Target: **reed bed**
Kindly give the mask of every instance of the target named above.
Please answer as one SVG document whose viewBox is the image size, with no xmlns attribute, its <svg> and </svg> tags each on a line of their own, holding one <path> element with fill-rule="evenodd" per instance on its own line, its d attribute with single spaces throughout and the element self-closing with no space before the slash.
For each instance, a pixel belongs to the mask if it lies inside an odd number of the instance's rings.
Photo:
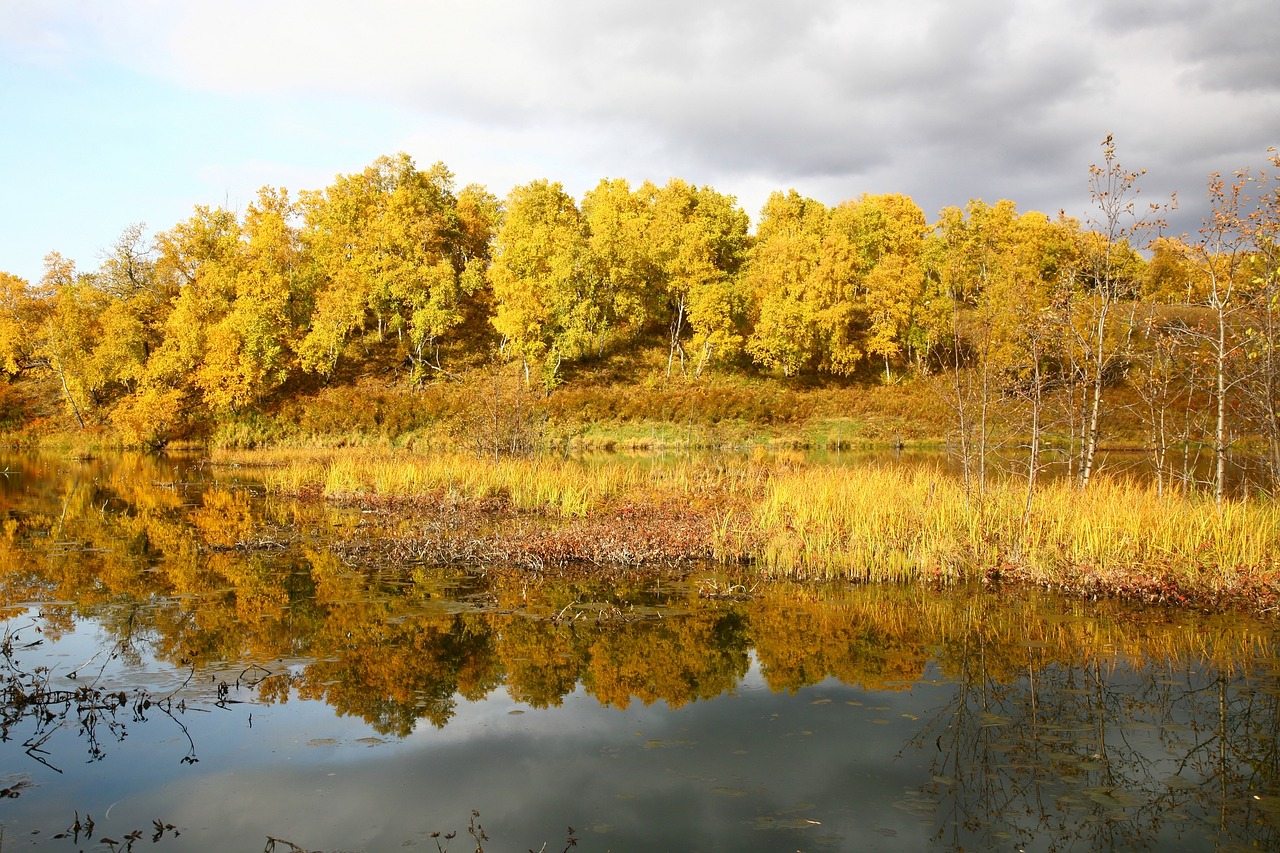
<svg viewBox="0 0 1280 853">
<path fill-rule="evenodd" d="M 586 461 L 548 457 L 496 460 L 445 454 L 416 455 L 399 450 L 230 455 L 220 461 L 262 466 L 258 474 L 270 490 L 290 494 L 317 494 L 333 500 L 409 499 L 484 505 L 502 513 L 532 513 L 579 524 L 555 550 L 558 561 L 572 561 L 578 546 L 585 564 L 601 560 L 590 544 L 618 540 L 619 552 L 676 553 L 711 555 L 727 563 L 751 564 L 762 577 L 894 582 L 1010 578 L 1087 594 L 1118 594 L 1164 601 L 1223 601 L 1249 594 L 1255 609 L 1280 608 L 1280 504 L 1266 499 L 1238 499 L 1219 505 L 1198 492 L 1158 494 L 1152 486 L 1124 479 L 1098 479 L 1083 491 L 1066 481 L 1046 482 L 1038 488 L 1028 513 L 1025 481 L 991 480 L 980 493 L 932 467 L 843 467 L 769 458 L 693 460 L 652 464 L 642 460 Z"/>
<path fill-rule="evenodd" d="M 995 559 L 996 553 L 956 484 L 934 472 L 887 469 L 852 471 L 822 467 L 783 473 L 773 478 L 749 522 L 761 539 L 756 559 L 762 570 L 771 575 L 901 581 L 924 575 L 960 578 Z"/>
<path fill-rule="evenodd" d="M 1200 493 L 1158 495 L 1154 487 L 1126 480 L 1098 480 L 1083 492 L 1066 481 L 1041 485 L 1027 514 L 1025 483 L 1015 480 L 988 483 L 980 496 L 957 480 L 925 470 L 869 470 L 853 473 L 830 468 L 811 468 L 773 478 L 751 521 L 763 539 L 757 560 L 768 574 L 865 580 L 904 580 L 919 576 L 957 579 L 1013 569 L 1049 581 L 1085 572 L 1101 576 L 1146 574 L 1219 589 L 1234 583 L 1242 572 L 1269 577 L 1280 559 L 1280 507 L 1273 501 L 1239 500 L 1218 505 Z"/>
<path fill-rule="evenodd" d="M 759 474 L 705 461 L 657 465 L 592 464 L 555 457 L 484 459 L 462 454 L 415 454 L 347 449 L 314 453 L 290 451 L 222 453 L 216 461 L 254 469 L 268 490 L 285 494 L 317 494 L 332 500 L 435 497 L 447 501 L 476 501 L 499 500 L 520 511 L 541 512 L 567 518 L 584 517 L 612 502 L 677 495 L 727 495 L 751 490 L 761 483 Z"/>
</svg>

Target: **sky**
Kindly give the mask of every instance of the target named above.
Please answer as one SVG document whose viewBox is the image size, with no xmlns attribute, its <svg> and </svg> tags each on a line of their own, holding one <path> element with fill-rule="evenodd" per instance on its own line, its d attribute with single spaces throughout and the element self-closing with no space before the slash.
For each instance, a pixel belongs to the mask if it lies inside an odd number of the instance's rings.
<svg viewBox="0 0 1280 853">
<path fill-rule="evenodd" d="M 605 177 L 664 183 L 673 176 L 735 196 L 754 221 L 770 191 L 793 189 L 831 205 L 867 193 L 906 192 L 933 218 L 942 207 L 1009 198 L 1025 209 L 1089 218 L 1088 166 L 1101 160 L 1101 140 L 1112 133 L 1121 166 L 1142 170 L 1140 204 L 1179 196 L 1172 233 L 1194 232 L 1204 214 L 1207 175 L 1265 166 L 1268 149 L 1280 143 L 1280 14 L 1268 0 L 690 0 L 0 0 L 0 270 L 38 281 L 46 253 L 56 250 L 91 271 L 127 226 L 142 222 L 152 234 L 186 219 L 198 203 L 243 210 L 264 185 L 321 190 L 339 174 L 358 172 L 381 155 L 407 151 L 422 168 L 443 160 L 461 185 L 481 183 L 498 196 L 539 177 L 559 181 L 577 198 Z"/>
</svg>

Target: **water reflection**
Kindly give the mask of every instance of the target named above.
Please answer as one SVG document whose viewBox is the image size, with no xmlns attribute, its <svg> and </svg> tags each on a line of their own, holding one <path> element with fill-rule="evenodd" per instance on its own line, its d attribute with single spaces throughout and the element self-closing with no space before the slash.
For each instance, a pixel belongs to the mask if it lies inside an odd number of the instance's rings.
<svg viewBox="0 0 1280 853">
<path fill-rule="evenodd" d="M 422 566 L 352 567 L 328 546 L 387 519 L 313 503 L 269 502 L 232 472 L 190 461 L 124 457 L 78 463 L 12 459 L 1 491 L 0 603 L 10 615 L 5 634 L 39 639 L 12 671 L 63 680 L 73 671 L 131 699 L 110 712 L 130 737 L 86 743 L 71 714 L 48 748 L 59 772 L 23 758 L 21 726 L 4 745 L 0 788 L 19 793 L 0 807 L 0 822 L 18 832 L 56 833 L 76 809 L 139 823 L 161 818 L 180 827 L 182 849 L 256 849 L 268 833 L 304 844 L 373 849 L 430 844 L 430 830 L 460 830 L 475 807 L 502 849 L 558 842 L 567 823 L 586 830 L 580 849 L 874 848 L 1183 849 L 1280 844 L 1276 639 L 1268 623 L 974 590 L 769 586 L 745 601 L 706 598 L 698 578 L 614 578 L 604 585 Z M 177 703 L 134 714 L 141 695 Z"/>
</svg>

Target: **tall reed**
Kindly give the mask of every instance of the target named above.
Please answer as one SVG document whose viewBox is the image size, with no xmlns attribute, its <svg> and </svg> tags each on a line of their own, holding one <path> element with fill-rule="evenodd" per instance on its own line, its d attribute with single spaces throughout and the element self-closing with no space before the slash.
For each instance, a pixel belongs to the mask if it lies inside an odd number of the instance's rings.
<svg viewBox="0 0 1280 853">
<path fill-rule="evenodd" d="M 1273 502 L 1242 500 L 1218 506 L 1200 494 L 1158 494 L 1154 487 L 1123 480 L 1099 480 L 1082 492 L 1067 481 L 1043 485 L 1024 521 L 1025 485 L 1016 481 L 989 484 L 980 498 L 954 479 L 924 470 L 844 470 L 829 467 L 807 469 L 774 477 L 751 519 L 763 542 L 757 559 L 769 574 L 895 581 L 916 576 L 959 578 L 990 570 L 1017 567 L 1051 575 L 1070 572 L 1143 572 L 1182 577 L 1210 587 L 1242 571 L 1272 571 L 1280 558 L 1280 507 Z"/>
<path fill-rule="evenodd" d="M 447 500 L 481 500 L 500 497 L 519 510 L 546 511 L 565 517 L 583 517 L 610 499 L 656 487 L 672 490 L 695 488 L 690 471 L 615 465 L 591 466 L 571 460 L 545 457 L 492 460 L 453 454 L 414 455 L 351 450 L 315 456 L 299 456 L 280 466 L 263 467 L 259 475 L 269 490 L 295 494 L 317 489 L 327 498 L 347 499 L 365 496 L 404 498 L 434 495 Z"/>
<path fill-rule="evenodd" d="M 621 504 L 660 504 L 677 515 L 706 518 L 710 551 L 725 561 L 752 562 L 767 576 L 857 580 L 962 579 L 1009 571 L 1052 584 L 1091 577 L 1116 586 L 1134 582 L 1171 581 L 1210 591 L 1229 588 L 1245 576 L 1268 583 L 1280 573 L 1280 505 L 1270 500 L 1242 499 L 1219 505 L 1200 493 L 1157 493 L 1155 487 L 1127 480 L 1098 478 L 1084 491 L 1065 481 L 1042 483 L 1028 514 L 1024 481 L 990 481 L 980 496 L 949 475 L 932 468 L 810 466 L 794 460 L 724 459 L 657 464 L 642 460 L 587 462 L 547 457 L 493 461 L 470 456 L 348 449 L 314 454 L 227 456 L 222 461 L 264 464 L 259 475 L 270 489 L 287 493 L 319 492 L 334 499 L 428 497 L 443 501 L 499 499 L 513 508 L 567 518 L 586 517 Z"/>
</svg>

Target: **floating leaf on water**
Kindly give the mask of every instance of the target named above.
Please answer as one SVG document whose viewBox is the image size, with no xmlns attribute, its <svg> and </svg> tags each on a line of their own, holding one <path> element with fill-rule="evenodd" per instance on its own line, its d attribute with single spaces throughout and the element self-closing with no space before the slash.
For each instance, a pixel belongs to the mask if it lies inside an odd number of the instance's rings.
<svg viewBox="0 0 1280 853">
<path fill-rule="evenodd" d="M 810 703 L 813 705 L 818 705 L 829 704 L 833 701 L 829 698 L 821 698 L 815 700 Z"/>
<path fill-rule="evenodd" d="M 1058 797 L 1055 802 L 1058 808 L 1067 811 L 1071 811 L 1078 810 L 1088 805 L 1087 801 L 1080 797 L 1073 794 L 1065 794 Z"/>
<path fill-rule="evenodd" d="M 775 819 L 768 827 L 774 829 L 807 829 L 818 824 L 818 822 L 798 817 L 783 817 Z"/>
<path fill-rule="evenodd" d="M 1269 796 L 1255 795 L 1253 799 L 1254 805 L 1261 811 L 1273 820 L 1280 819 L 1280 796 Z"/>
<path fill-rule="evenodd" d="M 982 726 L 999 726 L 1009 723 L 1011 718 L 990 712 L 984 712 L 979 716 L 982 722 Z"/>
<path fill-rule="evenodd" d="M 512 716 L 517 715 L 521 715 L 525 713 L 525 711 L 521 709 L 513 709 L 507 713 Z"/>
<path fill-rule="evenodd" d="M 1171 789 L 1185 790 L 1194 789 L 1198 787 L 1196 783 L 1178 774 L 1172 774 L 1164 778 L 1163 782 Z"/>
<path fill-rule="evenodd" d="M 1097 787 L 1095 788 L 1087 788 L 1083 792 L 1088 799 L 1097 804 L 1110 809 L 1121 809 L 1139 806 L 1142 802 L 1131 794 L 1116 788 Z"/>
<path fill-rule="evenodd" d="M 737 798 L 745 797 L 750 795 L 750 791 L 744 789 L 721 786 L 717 786 L 710 789 L 715 793 Z"/>
<path fill-rule="evenodd" d="M 935 775 L 931 778 L 936 783 L 948 786 L 955 785 L 956 783 L 956 778 L 949 776 Z"/>
<path fill-rule="evenodd" d="M 333 738 L 313 738 L 307 742 L 307 746 L 315 747 L 328 746 L 336 746 L 339 742 Z"/>
</svg>

